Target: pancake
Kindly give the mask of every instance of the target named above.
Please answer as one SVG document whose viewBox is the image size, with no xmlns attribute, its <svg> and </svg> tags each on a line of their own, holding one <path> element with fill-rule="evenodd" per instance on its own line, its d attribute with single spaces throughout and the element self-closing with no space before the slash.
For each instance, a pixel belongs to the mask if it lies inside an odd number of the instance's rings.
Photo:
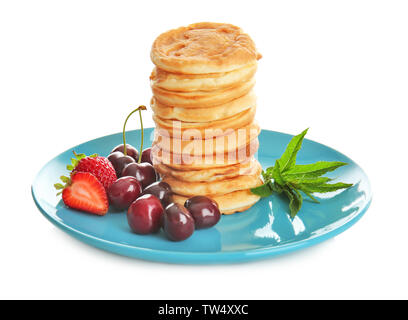
<svg viewBox="0 0 408 320">
<path fill-rule="evenodd" d="M 190 122 L 206 122 L 215 121 L 233 116 L 256 105 L 256 97 L 253 91 L 248 92 L 250 93 L 226 103 L 209 108 L 205 107 L 201 108 L 183 108 L 171 106 L 162 103 L 153 97 L 151 101 L 151 107 L 155 115 L 163 119 L 171 119 Z"/>
<path fill-rule="evenodd" d="M 164 119 L 154 115 L 153 119 L 158 129 L 163 129 L 167 131 L 170 137 L 178 137 L 185 140 L 192 140 L 193 138 L 190 133 L 196 132 L 195 137 L 204 139 L 224 135 L 228 132 L 228 129 L 237 129 L 245 127 L 254 121 L 256 110 L 256 106 L 253 107 L 233 116 L 228 118 L 210 122 L 182 122 L 178 120 L 172 120 Z"/>
<path fill-rule="evenodd" d="M 261 198 L 251 193 L 249 189 L 262 184 L 262 167 L 255 157 L 259 144 L 258 137 L 261 127 L 255 122 L 256 98 L 253 90 L 257 65 L 257 60 L 261 58 L 252 39 L 238 27 L 228 24 L 203 22 L 168 31 L 158 36 L 152 45 L 151 58 L 156 67 L 149 78 L 153 95 L 151 106 L 154 113 L 153 117 L 156 127 L 151 152 L 153 165 L 163 180 L 170 185 L 174 194 L 174 201 L 183 205 L 187 198 L 198 195 L 208 196 L 217 202 L 223 215 L 246 210 Z"/>
<path fill-rule="evenodd" d="M 195 170 L 206 169 L 229 166 L 247 161 L 255 155 L 258 149 L 259 145 L 258 139 L 254 139 L 250 143 L 243 147 L 236 150 L 235 153 L 224 153 L 223 155 L 211 156 L 196 156 L 184 157 L 180 154 L 164 151 L 153 143 L 151 151 L 153 164 L 155 166 L 160 164 L 164 164 L 175 170 Z"/>
<path fill-rule="evenodd" d="M 170 185 L 173 192 L 180 195 L 189 196 L 199 195 L 216 194 L 221 194 L 246 189 L 258 186 L 262 168 L 258 161 L 254 161 L 254 165 L 250 167 L 250 169 L 245 175 L 241 175 L 228 179 L 217 180 L 210 183 L 202 182 L 189 182 L 176 179 L 170 176 L 164 176 L 162 180 Z"/>
<path fill-rule="evenodd" d="M 153 94 L 158 101 L 164 104 L 176 107 L 191 108 L 199 108 L 210 107 L 226 103 L 243 96 L 250 92 L 255 84 L 255 78 L 251 78 L 249 81 L 241 82 L 236 86 L 210 91 L 177 92 L 171 91 L 156 87 L 152 87 Z"/>
<path fill-rule="evenodd" d="M 171 73 L 159 68 L 154 68 L 150 78 L 152 87 L 156 87 L 171 91 L 187 92 L 192 91 L 207 91 L 218 90 L 224 88 L 233 87 L 239 84 L 239 83 L 248 81 L 255 76 L 257 65 L 256 63 L 233 71 L 220 73 L 202 74 L 189 74 Z"/>
<path fill-rule="evenodd" d="M 257 51 L 254 43 L 251 38 L 238 27 L 229 24 L 205 22 L 193 24 L 168 31 L 158 36 L 152 45 L 151 54 L 151 59 L 153 63 L 161 69 L 171 72 L 189 74 L 202 74 L 228 72 L 253 64 L 261 57 Z"/>
<path fill-rule="evenodd" d="M 155 170 L 159 173 L 161 177 L 169 176 L 175 179 L 190 182 L 209 182 L 232 178 L 241 175 L 248 174 L 252 168 L 256 165 L 256 160 L 253 158 L 242 163 L 234 164 L 229 166 L 210 168 L 203 170 L 176 170 L 170 167 L 163 164 L 159 164 L 155 165 Z"/>
<path fill-rule="evenodd" d="M 236 212 L 240 212 L 244 211 L 248 209 L 252 206 L 258 201 L 259 201 L 260 197 L 251 193 L 249 189 L 241 190 L 219 195 L 205 195 L 216 201 L 222 214 L 232 214 Z M 185 201 L 189 198 L 181 195 L 174 194 L 173 197 L 174 202 L 184 205 Z M 259 180 L 259 184 L 263 184 L 261 180 Z"/>
<path fill-rule="evenodd" d="M 225 153 L 233 152 L 245 146 L 253 140 L 257 138 L 260 132 L 260 127 L 255 121 L 246 126 L 235 130 L 229 129 L 222 135 L 206 139 L 197 139 L 199 136 L 199 131 L 198 133 L 193 130 L 185 131 L 183 135 L 184 140 L 175 138 L 170 136 L 168 131 L 158 129 L 157 127 L 155 130 L 154 139 L 153 143 L 161 149 L 168 152 L 182 154 L 183 156 L 222 155 Z M 188 141 L 188 133 L 191 133 L 191 136 L 196 138 Z"/>
</svg>

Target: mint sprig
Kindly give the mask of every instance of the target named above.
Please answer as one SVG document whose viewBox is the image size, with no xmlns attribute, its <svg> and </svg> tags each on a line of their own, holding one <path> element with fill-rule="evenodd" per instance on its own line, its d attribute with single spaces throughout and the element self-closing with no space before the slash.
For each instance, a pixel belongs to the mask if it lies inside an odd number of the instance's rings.
<svg viewBox="0 0 408 320">
<path fill-rule="evenodd" d="M 276 160 L 275 165 L 268 168 L 262 173 L 264 184 L 258 187 L 251 189 L 251 192 L 261 197 L 267 197 L 274 193 L 284 194 L 289 200 L 290 217 L 294 218 L 301 208 L 303 203 L 303 193 L 316 203 L 320 203 L 313 195 L 313 193 L 326 193 L 348 188 L 353 185 L 340 182 L 330 184 L 331 178 L 323 177 L 323 175 L 347 164 L 347 163 L 336 161 L 319 161 L 312 164 L 300 165 L 296 165 L 296 156 L 301 147 L 308 128 L 301 133 L 291 139 L 280 159 Z"/>
</svg>

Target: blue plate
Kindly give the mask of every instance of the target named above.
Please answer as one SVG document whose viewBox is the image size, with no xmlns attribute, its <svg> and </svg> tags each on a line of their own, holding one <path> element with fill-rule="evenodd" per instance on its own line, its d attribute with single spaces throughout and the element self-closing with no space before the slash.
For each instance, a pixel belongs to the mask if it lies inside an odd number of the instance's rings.
<svg viewBox="0 0 408 320">
<path fill-rule="evenodd" d="M 327 175 L 343 182 L 355 184 L 346 190 L 320 195 L 321 204 L 316 204 L 305 200 L 300 213 L 292 220 L 290 219 L 287 199 L 275 195 L 262 199 L 250 209 L 244 212 L 222 217 L 221 221 L 213 228 L 197 231 L 187 240 L 180 242 L 172 242 L 166 239 L 163 233 L 144 236 L 133 234 L 129 228 L 125 213 L 110 213 L 101 217 L 69 209 L 62 202 L 57 196 L 53 185 L 65 171 L 74 150 L 79 153 L 107 155 L 113 147 L 121 143 L 121 134 L 119 133 L 87 142 L 70 149 L 56 157 L 44 166 L 38 174 L 32 186 L 32 195 L 37 206 L 44 216 L 55 225 L 76 238 L 93 246 L 119 254 L 135 258 L 174 263 L 229 263 L 246 261 L 270 257 L 308 247 L 335 236 L 350 227 L 361 218 L 369 206 L 372 197 L 368 178 L 359 166 L 346 156 L 326 146 L 306 139 L 297 157 L 299 164 L 313 163 L 319 160 L 348 162 L 349 164 Z M 264 168 L 273 165 L 276 158 L 280 157 L 292 136 L 286 134 L 265 130 L 259 135 L 260 145 L 258 159 Z M 139 146 L 140 130 L 127 132 L 128 141 L 135 146 Z M 145 130 L 145 145 L 151 145 L 153 128 Z"/>
</svg>

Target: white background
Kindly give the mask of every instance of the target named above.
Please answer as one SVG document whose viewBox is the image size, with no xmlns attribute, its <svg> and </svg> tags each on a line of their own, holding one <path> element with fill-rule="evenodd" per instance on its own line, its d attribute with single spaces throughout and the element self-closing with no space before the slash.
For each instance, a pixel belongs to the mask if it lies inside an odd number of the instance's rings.
<svg viewBox="0 0 408 320">
<path fill-rule="evenodd" d="M 406 1 L 155 1 L 0 1 L 0 73 L 1 143 L 0 298 L 68 298 L 201 299 L 370 298 L 407 298 L 408 276 L 407 142 L 408 74 L 408 6 Z M 259 64 L 256 90 L 259 98 L 257 117 L 263 128 L 295 134 L 310 126 L 308 138 L 328 145 L 348 155 L 363 167 L 371 181 L 374 194 L 372 205 L 362 220 L 344 233 L 318 246 L 282 257 L 252 263 L 218 266 L 185 266 L 146 262 L 114 255 L 88 246 L 70 237 L 49 223 L 36 208 L 31 198 L 30 187 L 37 172 L 50 159 L 74 145 L 108 134 L 119 132 L 126 114 L 136 105 L 149 103 L 151 93 L 148 78 L 153 67 L 149 57 L 151 44 L 157 35 L 169 29 L 199 21 L 227 22 L 238 25 L 251 35 L 263 57 Z M 144 114 L 148 126 L 153 126 L 150 115 Z M 135 119 L 130 126 L 138 127 Z"/>
</svg>

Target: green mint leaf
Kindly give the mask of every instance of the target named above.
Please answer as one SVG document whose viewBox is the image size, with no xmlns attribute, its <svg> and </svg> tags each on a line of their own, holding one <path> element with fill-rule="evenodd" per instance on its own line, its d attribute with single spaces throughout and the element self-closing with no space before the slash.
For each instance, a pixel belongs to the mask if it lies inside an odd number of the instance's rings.
<svg viewBox="0 0 408 320">
<path fill-rule="evenodd" d="M 266 171 L 263 170 L 262 172 L 262 176 L 264 180 L 264 181 L 268 181 L 272 179 L 272 175 L 274 167 L 273 166 L 266 168 Z"/>
<path fill-rule="evenodd" d="M 269 175 L 268 175 L 263 169 L 261 173 L 264 180 L 265 181 L 267 181 L 271 179 Z"/>
<path fill-rule="evenodd" d="M 270 186 L 272 189 L 274 191 L 279 194 L 283 192 L 283 187 L 281 186 L 276 182 L 272 183 L 273 182 L 270 182 Z"/>
<path fill-rule="evenodd" d="M 308 196 L 312 201 L 316 203 L 320 203 L 311 193 L 306 190 L 302 189 L 299 189 Z"/>
<path fill-rule="evenodd" d="M 267 176 L 272 176 L 273 170 L 274 170 L 274 166 L 270 166 L 272 167 L 268 167 L 265 173 Z"/>
<path fill-rule="evenodd" d="M 300 165 L 296 165 L 296 156 L 301 147 L 308 128 L 298 135 L 293 137 L 289 143 L 280 159 L 276 160 L 275 165 L 268 168 L 262 172 L 262 176 L 265 182 L 263 185 L 256 188 L 252 188 L 251 192 L 265 198 L 275 192 L 279 194 L 284 193 L 289 200 L 290 217 L 294 218 L 302 207 L 303 201 L 302 193 L 316 203 L 320 203 L 313 195 L 313 193 L 323 193 L 335 191 L 348 188 L 353 184 L 347 184 L 342 182 L 329 184 L 332 179 L 328 177 L 321 177 L 326 173 L 333 171 L 342 166 L 347 165 L 347 163 L 336 161 L 320 161 L 313 164 Z"/>
<path fill-rule="evenodd" d="M 299 187 L 302 191 L 305 190 L 310 193 L 324 193 L 336 191 L 341 189 L 345 189 L 350 187 L 354 184 L 348 184 L 340 182 L 339 183 L 331 184 L 312 185 L 308 185 L 300 184 Z"/>
<path fill-rule="evenodd" d="M 293 201 L 290 202 L 289 207 L 291 211 L 291 218 L 294 218 L 300 210 L 302 206 L 303 202 L 303 199 L 301 195 L 296 189 L 292 189 L 293 192 L 295 196 L 293 200 Z"/>
<path fill-rule="evenodd" d="M 302 133 L 298 135 L 293 137 L 287 146 L 286 149 L 281 157 L 278 161 L 280 166 L 280 170 L 282 174 L 283 173 L 288 170 L 295 166 L 297 154 L 301 147 L 304 137 L 309 129 L 305 129 Z"/>
<path fill-rule="evenodd" d="M 72 171 L 75 167 L 71 165 L 67 165 L 67 167 L 66 167 L 68 171 Z"/>
<path fill-rule="evenodd" d="M 285 185 L 285 182 L 282 176 L 281 171 L 279 160 L 277 160 L 275 164 L 275 166 L 273 170 L 272 171 L 272 177 L 275 181 L 278 184 L 282 186 Z"/>
<path fill-rule="evenodd" d="M 289 183 L 290 183 L 296 186 L 296 187 L 300 185 L 312 185 L 316 186 L 324 184 L 330 181 L 332 181 L 332 179 L 327 177 L 307 178 L 302 177 L 304 178 L 291 179 L 287 179 Z"/>
<path fill-rule="evenodd" d="M 284 191 L 287 196 L 289 200 L 290 217 L 293 219 L 297 214 L 299 211 L 302 205 L 303 201 L 303 199 L 300 193 L 296 190 L 286 186 L 284 189 Z"/>
<path fill-rule="evenodd" d="M 274 191 L 270 188 L 269 183 L 267 183 L 260 186 L 253 188 L 250 189 L 250 190 L 252 193 L 261 197 L 266 197 L 270 196 L 273 192 Z"/>
<path fill-rule="evenodd" d="M 328 172 L 333 171 L 342 166 L 347 165 L 347 163 L 334 161 L 332 162 L 324 161 L 320 161 L 313 164 L 299 165 L 295 165 L 289 170 L 284 173 L 284 176 L 289 179 L 298 179 L 307 178 L 318 177 Z"/>
</svg>

